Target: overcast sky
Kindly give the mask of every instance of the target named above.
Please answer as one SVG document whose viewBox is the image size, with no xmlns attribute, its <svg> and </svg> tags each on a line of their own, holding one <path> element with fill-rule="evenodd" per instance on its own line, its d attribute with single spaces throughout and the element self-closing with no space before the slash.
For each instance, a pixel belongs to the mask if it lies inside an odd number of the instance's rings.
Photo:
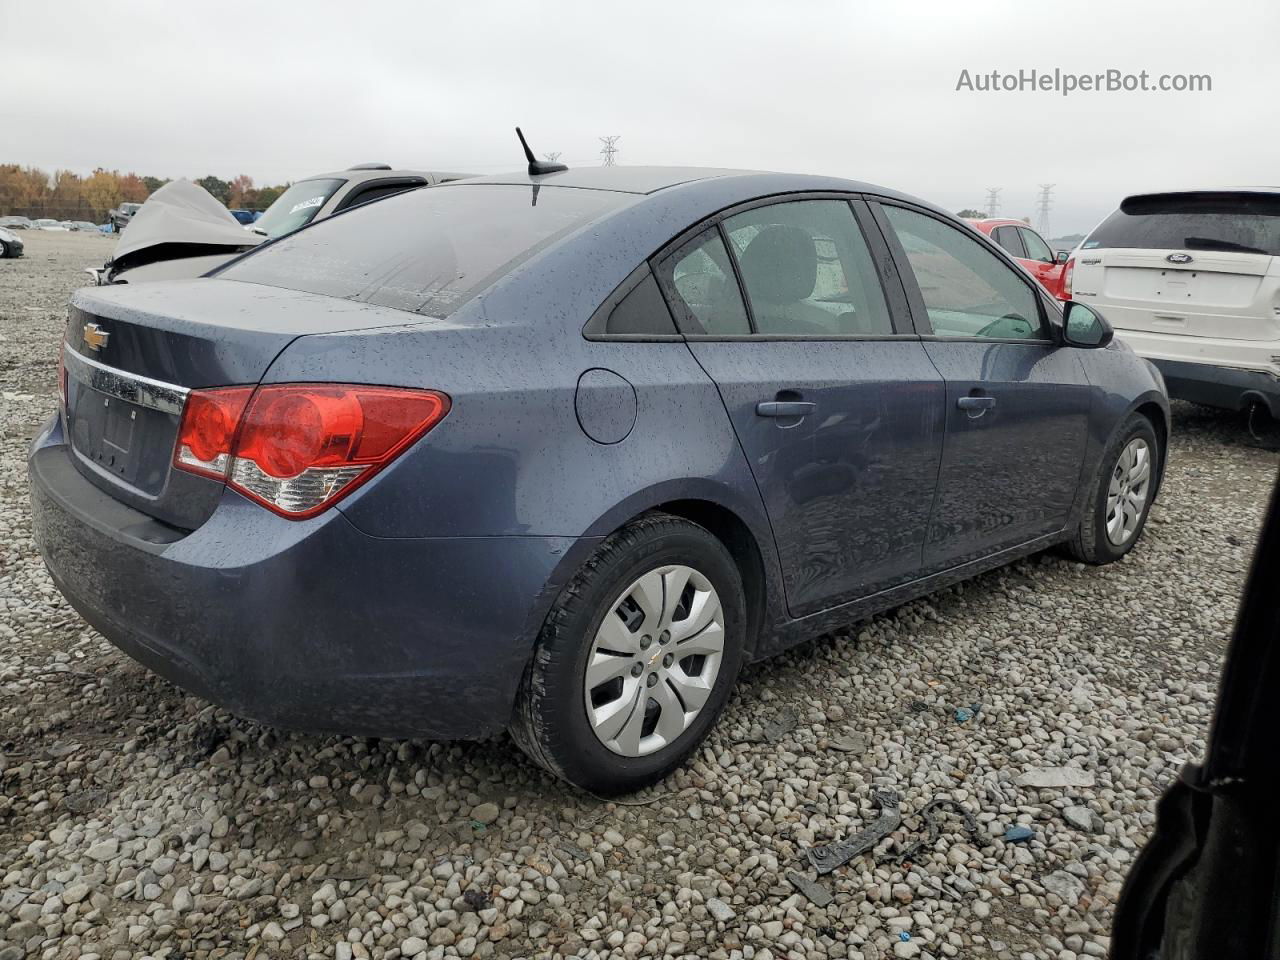
<svg viewBox="0 0 1280 960">
<path fill-rule="evenodd" d="M 0 161 L 88 172 L 97 166 L 168 177 L 249 174 L 259 183 L 282 182 L 367 160 L 425 169 L 497 172 L 521 166 L 512 126 L 521 123 L 537 152 L 560 151 L 571 165 L 598 164 L 601 134 L 618 134 L 619 163 L 728 166 L 835 174 L 893 186 L 953 209 L 983 205 L 986 187 L 1002 186 L 1002 215 L 1034 215 L 1037 183 L 1055 182 L 1054 235 L 1087 230 L 1127 192 L 1167 186 L 1280 183 L 1280 138 L 1275 99 L 1280 86 L 1280 4 L 1275 0 L 1070 0 L 857 2 L 853 0 L 577 2 L 230 2 L 207 4 L 0 1 L 6 83 L 0 94 Z M 957 93 L 961 73 L 1040 71 L 1210 74 L 1212 93 Z"/>
</svg>

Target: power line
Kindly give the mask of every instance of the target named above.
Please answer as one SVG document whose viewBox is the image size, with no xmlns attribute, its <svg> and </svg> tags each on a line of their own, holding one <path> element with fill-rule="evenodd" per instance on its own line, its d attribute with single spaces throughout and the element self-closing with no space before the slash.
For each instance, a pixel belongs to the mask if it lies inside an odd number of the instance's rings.
<svg viewBox="0 0 1280 960">
<path fill-rule="evenodd" d="M 1042 184 L 1038 184 L 1040 191 L 1037 202 L 1037 229 L 1041 236 L 1047 238 L 1051 236 L 1050 227 L 1050 211 L 1052 204 L 1052 191 L 1055 184 Z"/>
<path fill-rule="evenodd" d="M 619 152 L 616 146 L 617 141 L 620 139 L 620 135 L 599 137 L 599 139 L 603 146 L 599 154 L 603 157 L 603 166 L 609 166 L 616 165 L 615 156 Z"/>
<path fill-rule="evenodd" d="M 987 196 L 986 201 L 988 218 L 995 218 L 1000 208 L 999 196 L 1002 191 L 1002 187 L 988 187 L 986 190 Z"/>
</svg>

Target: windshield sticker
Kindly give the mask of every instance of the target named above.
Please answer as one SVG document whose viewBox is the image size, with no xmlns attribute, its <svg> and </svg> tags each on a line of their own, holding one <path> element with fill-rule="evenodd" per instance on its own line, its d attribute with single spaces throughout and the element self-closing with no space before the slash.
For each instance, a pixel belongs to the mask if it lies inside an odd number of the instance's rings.
<svg viewBox="0 0 1280 960">
<path fill-rule="evenodd" d="M 318 207 L 322 205 L 324 201 L 324 196 L 317 196 L 301 202 L 294 205 L 289 212 L 292 214 L 304 209 L 314 207 Z"/>
</svg>

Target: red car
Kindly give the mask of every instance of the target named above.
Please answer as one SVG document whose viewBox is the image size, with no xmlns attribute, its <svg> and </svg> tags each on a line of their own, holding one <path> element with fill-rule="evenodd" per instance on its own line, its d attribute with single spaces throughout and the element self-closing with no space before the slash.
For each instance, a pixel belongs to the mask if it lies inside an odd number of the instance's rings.
<svg viewBox="0 0 1280 960">
<path fill-rule="evenodd" d="M 1064 273 L 1069 254 L 1065 251 L 1056 254 L 1042 237 L 1024 222 L 1019 220 L 994 218 L 968 221 L 975 229 L 989 236 L 1012 256 L 1054 296 L 1063 300 L 1070 299 L 1069 294 L 1064 293 Z"/>
</svg>

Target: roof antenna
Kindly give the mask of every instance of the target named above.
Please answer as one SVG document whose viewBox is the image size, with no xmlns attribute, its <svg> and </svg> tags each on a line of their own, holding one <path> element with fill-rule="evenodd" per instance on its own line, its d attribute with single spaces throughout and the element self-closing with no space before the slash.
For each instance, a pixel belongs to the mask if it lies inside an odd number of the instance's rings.
<svg viewBox="0 0 1280 960">
<path fill-rule="evenodd" d="M 528 162 L 528 172 L 529 176 L 535 176 L 559 172 L 568 170 L 567 165 L 548 161 L 540 161 L 536 159 L 525 138 L 520 128 L 516 127 L 516 132 L 524 151 L 525 156 Z"/>
</svg>

